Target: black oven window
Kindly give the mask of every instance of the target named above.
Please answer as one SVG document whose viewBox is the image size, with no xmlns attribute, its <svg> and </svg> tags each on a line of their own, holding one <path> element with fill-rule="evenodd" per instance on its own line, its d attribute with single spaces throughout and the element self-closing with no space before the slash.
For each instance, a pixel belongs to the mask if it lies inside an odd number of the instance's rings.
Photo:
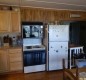
<svg viewBox="0 0 86 80">
<path fill-rule="evenodd" d="M 46 61 L 45 50 L 38 50 L 34 51 L 24 51 L 24 66 L 28 66 L 37 65 L 45 64 Z"/>
<path fill-rule="evenodd" d="M 23 38 L 41 38 L 43 33 L 43 26 L 41 25 L 23 25 Z"/>
<path fill-rule="evenodd" d="M 30 26 L 24 26 L 23 29 L 23 37 L 26 38 L 26 37 L 30 37 Z"/>
</svg>

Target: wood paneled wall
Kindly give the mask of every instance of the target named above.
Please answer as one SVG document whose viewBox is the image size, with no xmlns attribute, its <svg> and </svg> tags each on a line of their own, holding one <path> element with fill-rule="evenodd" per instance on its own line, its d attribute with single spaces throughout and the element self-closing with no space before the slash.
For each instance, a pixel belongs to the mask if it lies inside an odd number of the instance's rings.
<svg viewBox="0 0 86 80">
<path fill-rule="evenodd" d="M 49 22 L 58 22 L 62 20 L 64 21 L 67 20 L 67 21 L 70 20 L 74 20 L 72 21 L 77 20 L 82 21 L 86 21 L 86 11 L 78 11 L 64 10 L 57 10 L 51 9 L 37 8 L 25 7 L 21 7 L 20 11 L 21 9 L 21 21 L 36 21 Z M 19 7 L 11 6 L 0 5 L 0 10 L 8 10 L 6 9 L 10 10 L 10 8 L 15 9 L 13 8 L 17 8 Z M 71 19 L 70 14 L 77 14 L 81 16 L 77 18 L 72 17 L 74 18 L 72 18 Z"/>
<path fill-rule="evenodd" d="M 21 20 L 24 21 L 39 21 L 48 22 L 52 22 L 64 20 L 73 20 L 86 21 L 86 12 L 82 11 L 78 11 L 64 10 L 57 10 L 49 9 L 35 8 L 25 7 L 21 7 Z M 70 19 L 70 14 L 77 14 L 81 16 L 79 17 L 75 18 L 77 17 L 73 18 L 75 17 L 71 18 Z"/>
</svg>

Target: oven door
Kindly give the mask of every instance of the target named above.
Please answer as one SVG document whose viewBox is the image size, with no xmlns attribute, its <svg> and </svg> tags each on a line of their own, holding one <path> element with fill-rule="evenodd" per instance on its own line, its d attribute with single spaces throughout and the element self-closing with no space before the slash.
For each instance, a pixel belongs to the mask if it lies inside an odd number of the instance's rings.
<svg viewBox="0 0 86 80">
<path fill-rule="evenodd" d="M 43 23 L 41 22 L 22 22 L 22 37 L 25 38 L 42 38 L 43 36 Z"/>
<path fill-rule="evenodd" d="M 32 51 L 24 51 L 24 66 L 31 66 L 38 65 L 45 64 L 46 61 L 45 50 L 36 50 Z"/>
</svg>

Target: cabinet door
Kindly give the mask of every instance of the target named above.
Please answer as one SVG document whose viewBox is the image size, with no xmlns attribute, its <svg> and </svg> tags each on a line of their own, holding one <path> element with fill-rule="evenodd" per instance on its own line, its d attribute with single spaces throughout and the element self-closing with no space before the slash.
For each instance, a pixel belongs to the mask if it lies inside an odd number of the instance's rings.
<svg viewBox="0 0 86 80">
<path fill-rule="evenodd" d="M 9 49 L 9 56 L 10 62 L 15 62 L 22 61 L 22 50 L 20 49 Z"/>
<path fill-rule="evenodd" d="M 9 49 L 9 60 L 10 64 L 9 62 L 10 66 L 10 71 L 14 71 L 23 70 L 22 55 L 22 50 L 20 49 Z"/>
<path fill-rule="evenodd" d="M 8 58 L 8 54 L 7 50 L 3 51 L 5 50 L 0 50 L 0 73 L 5 72 L 7 72 L 9 69 Z"/>
<path fill-rule="evenodd" d="M 9 32 L 10 30 L 10 11 L 0 11 L 0 32 Z"/>
<path fill-rule="evenodd" d="M 23 62 L 13 62 L 11 63 L 10 64 L 10 71 L 16 71 L 23 70 L 22 63 Z"/>
<path fill-rule="evenodd" d="M 20 32 L 20 12 L 18 11 L 12 11 L 11 14 L 11 20 L 12 32 Z"/>
</svg>

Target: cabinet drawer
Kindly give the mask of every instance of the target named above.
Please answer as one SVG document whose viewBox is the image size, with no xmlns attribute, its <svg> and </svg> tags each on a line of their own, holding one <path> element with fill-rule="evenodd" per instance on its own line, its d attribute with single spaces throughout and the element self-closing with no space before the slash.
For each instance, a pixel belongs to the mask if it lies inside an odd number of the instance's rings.
<svg viewBox="0 0 86 80">
<path fill-rule="evenodd" d="M 20 53 L 12 53 L 14 54 L 9 54 L 10 63 L 11 62 L 22 61 L 22 57 Z"/>
<path fill-rule="evenodd" d="M 9 49 L 9 53 L 22 53 L 22 50 L 20 49 Z"/>
<path fill-rule="evenodd" d="M 10 64 L 10 71 L 16 71 L 24 69 L 23 68 L 22 62 L 13 62 L 11 63 Z"/>
</svg>

